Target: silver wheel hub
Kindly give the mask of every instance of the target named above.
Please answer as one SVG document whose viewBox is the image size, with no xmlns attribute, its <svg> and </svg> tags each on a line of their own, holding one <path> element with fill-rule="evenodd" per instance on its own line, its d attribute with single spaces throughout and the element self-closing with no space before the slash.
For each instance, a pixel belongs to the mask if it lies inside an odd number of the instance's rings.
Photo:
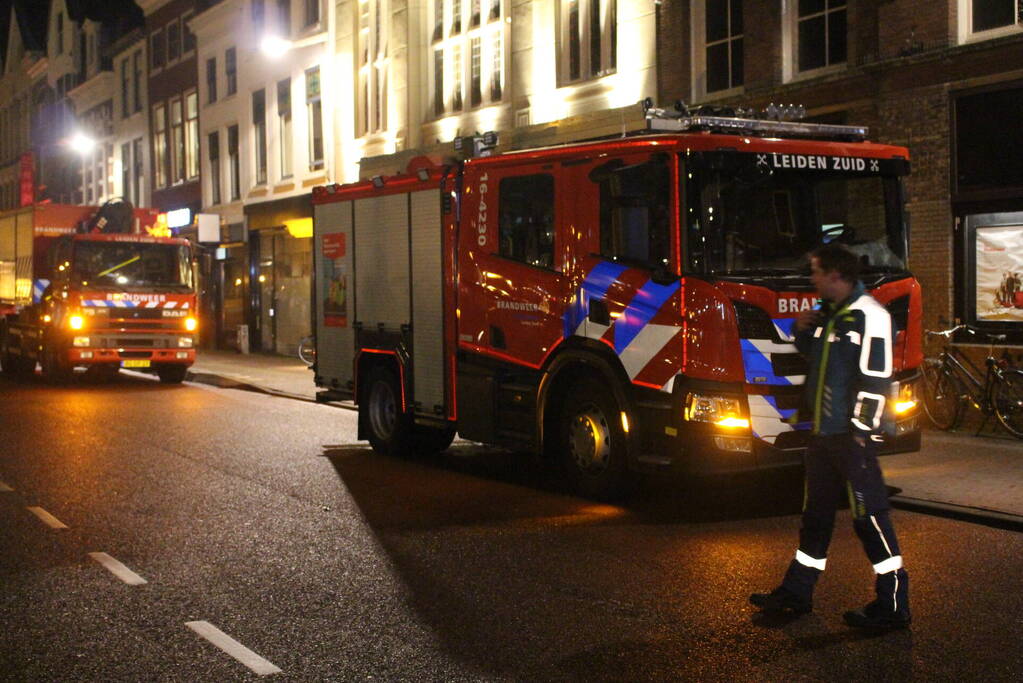
<svg viewBox="0 0 1023 683">
<path fill-rule="evenodd" d="M 369 418 L 372 430 L 381 438 L 386 439 L 390 437 L 395 427 L 397 419 L 397 407 L 394 394 L 390 386 L 386 382 L 380 381 L 373 385 L 370 392 L 369 411 Z"/>
<path fill-rule="evenodd" d="M 608 467 L 611 453 L 611 431 L 606 417 L 596 405 L 589 404 L 577 413 L 570 422 L 568 429 L 568 445 L 572 459 L 580 470 L 589 472 L 602 471 Z"/>
</svg>

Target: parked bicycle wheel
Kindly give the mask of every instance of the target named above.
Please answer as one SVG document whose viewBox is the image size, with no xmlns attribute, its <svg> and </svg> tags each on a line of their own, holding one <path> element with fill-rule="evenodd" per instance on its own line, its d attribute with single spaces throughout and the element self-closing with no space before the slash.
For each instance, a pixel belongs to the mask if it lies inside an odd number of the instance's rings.
<svg viewBox="0 0 1023 683">
<path fill-rule="evenodd" d="M 1023 439 L 1023 371 L 1017 370 L 1009 370 L 1002 373 L 996 384 L 993 394 L 994 409 L 997 417 L 1005 429 L 1018 438 Z"/>
<path fill-rule="evenodd" d="M 963 407 L 960 388 L 958 380 L 943 367 L 938 359 L 925 359 L 923 367 L 924 389 L 923 395 L 925 411 L 934 425 L 941 430 L 949 430 L 955 427 L 960 420 Z"/>
<path fill-rule="evenodd" d="M 306 336 L 301 339 L 298 346 L 298 355 L 301 360 L 309 366 L 312 366 L 315 361 L 316 351 L 314 336 Z"/>
</svg>

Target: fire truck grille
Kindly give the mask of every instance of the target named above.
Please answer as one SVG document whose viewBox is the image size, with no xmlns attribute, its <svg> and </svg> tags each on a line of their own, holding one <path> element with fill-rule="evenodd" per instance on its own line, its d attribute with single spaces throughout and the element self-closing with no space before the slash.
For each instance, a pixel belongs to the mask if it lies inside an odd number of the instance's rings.
<svg viewBox="0 0 1023 683">
<path fill-rule="evenodd" d="M 772 353 L 770 357 L 773 371 L 775 375 L 787 377 L 797 375 L 806 375 L 808 371 L 808 364 L 805 358 L 799 353 Z"/>
<path fill-rule="evenodd" d="M 152 347 L 155 345 L 153 339 L 149 338 L 113 338 L 113 345 L 117 347 Z"/>
<path fill-rule="evenodd" d="M 741 339 L 761 339 L 781 342 L 767 312 L 760 308 L 744 302 L 732 300 L 737 319 L 739 335 Z"/>
<path fill-rule="evenodd" d="M 151 358 L 152 353 L 148 351 L 121 351 L 118 356 L 123 359 L 144 359 Z"/>
<path fill-rule="evenodd" d="M 140 320 L 143 319 L 150 320 L 163 318 L 163 310 L 158 308 L 110 308 L 108 314 L 108 319 L 112 321 Z"/>
<path fill-rule="evenodd" d="M 799 408 L 803 397 L 803 386 L 779 388 L 778 386 L 771 394 L 774 402 L 780 410 L 790 410 Z"/>
</svg>

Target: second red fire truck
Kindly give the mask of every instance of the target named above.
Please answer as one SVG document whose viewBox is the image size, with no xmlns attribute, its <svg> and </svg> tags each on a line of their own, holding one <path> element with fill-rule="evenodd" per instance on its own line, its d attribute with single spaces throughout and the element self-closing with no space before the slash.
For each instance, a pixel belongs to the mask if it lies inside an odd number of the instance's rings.
<svg viewBox="0 0 1023 683">
<path fill-rule="evenodd" d="M 562 464 L 580 493 L 601 497 L 617 492 L 630 471 L 672 467 L 711 474 L 800 464 L 811 425 L 796 422 L 807 366 L 792 342 L 797 313 L 817 305 L 805 254 L 820 244 L 837 240 L 861 256 L 867 290 L 892 313 L 895 379 L 884 452 L 919 450 L 915 389 L 921 357 L 921 290 L 908 270 L 902 179 L 910 169 L 907 149 L 868 142 L 865 128 L 683 111 L 671 113 L 650 109 L 647 134 L 484 156 L 446 164 L 414 159 L 406 173 L 314 190 L 316 379 L 324 400 L 353 396 L 359 407 L 359 434 L 381 452 L 443 450 L 456 432 L 467 439 L 538 452 Z M 477 149 L 493 141 L 474 139 Z"/>
</svg>

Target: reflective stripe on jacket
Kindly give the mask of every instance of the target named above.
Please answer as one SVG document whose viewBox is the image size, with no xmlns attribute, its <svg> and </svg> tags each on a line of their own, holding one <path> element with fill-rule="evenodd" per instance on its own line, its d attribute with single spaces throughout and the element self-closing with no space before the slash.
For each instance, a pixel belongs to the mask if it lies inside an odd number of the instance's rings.
<svg viewBox="0 0 1023 683">
<path fill-rule="evenodd" d="M 798 349 L 808 357 L 810 368 L 806 383 L 807 403 L 812 409 L 814 434 L 857 433 L 863 435 L 880 434 L 882 419 L 891 384 L 893 361 L 892 343 L 893 333 L 891 317 L 887 310 L 865 291 L 863 284 L 858 282 L 849 298 L 838 304 L 826 303 L 822 310 L 823 315 L 818 326 L 797 332 L 795 342 Z"/>
</svg>

